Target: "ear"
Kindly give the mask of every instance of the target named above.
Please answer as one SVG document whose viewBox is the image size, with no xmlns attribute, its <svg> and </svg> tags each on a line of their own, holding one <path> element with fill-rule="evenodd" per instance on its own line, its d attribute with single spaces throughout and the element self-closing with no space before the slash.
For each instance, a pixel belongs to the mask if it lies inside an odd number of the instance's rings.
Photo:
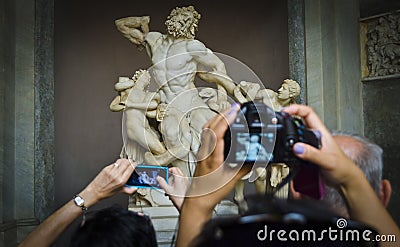
<svg viewBox="0 0 400 247">
<path fill-rule="evenodd" d="M 391 196 L 392 190 L 391 185 L 388 179 L 383 179 L 381 183 L 380 198 L 384 206 L 385 206 L 386 208 L 389 203 Z"/>
<path fill-rule="evenodd" d="M 294 186 L 293 181 L 290 181 L 290 192 L 292 196 L 292 198 L 297 200 L 302 199 L 302 194 L 298 192 L 294 189 Z"/>
</svg>

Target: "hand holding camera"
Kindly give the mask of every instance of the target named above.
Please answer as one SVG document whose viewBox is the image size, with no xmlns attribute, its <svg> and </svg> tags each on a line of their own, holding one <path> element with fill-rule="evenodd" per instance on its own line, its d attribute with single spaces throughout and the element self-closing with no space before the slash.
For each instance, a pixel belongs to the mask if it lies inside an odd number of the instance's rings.
<svg viewBox="0 0 400 247">
<path fill-rule="evenodd" d="M 364 177 L 363 173 L 342 151 L 335 141 L 330 133 L 321 120 L 311 108 L 307 106 L 294 104 L 284 109 L 284 112 L 293 115 L 297 115 L 304 118 L 305 122 L 309 128 L 317 130 L 321 133 L 321 143 L 323 144 L 320 149 L 314 148 L 311 144 L 311 146 L 306 143 L 298 143 L 294 145 L 293 150 L 296 156 L 302 159 L 313 163 L 318 164 L 325 179 L 332 184 L 346 187 L 360 176 Z"/>
<path fill-rule="evenodd" d="M 320 200 L 324 195 L 325 189 L 324 184 L 320 175 L 318 166 L 309 162 L 299 159 L 293 152 L 293 148 L 296 143 L 300 142 L 308 144 L 316 148 L 320 148 L 321 144 L 320 139 L 320 133 L 307 129 L 300 119 L 291 116 L 285 112 L 275 112 L 264 103 L 248 102 L 243 104 L 235 120 L 225 134 L 224 139 L 225 146 L 224 153 L 226 164 L 231 167 L 259 165 L 264 165 L 265 168 L 268 163 L 284 163 L 297 173 L 294 179 L 295 189 L 301 193 Z"/>
</svg>

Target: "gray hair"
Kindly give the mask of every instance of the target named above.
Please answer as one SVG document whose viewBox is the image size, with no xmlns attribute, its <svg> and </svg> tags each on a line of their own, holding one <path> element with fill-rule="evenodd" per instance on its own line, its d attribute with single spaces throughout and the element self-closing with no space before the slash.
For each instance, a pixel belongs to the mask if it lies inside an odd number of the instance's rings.
<svg viewBox="0 0 400 247">
<path fill-rule="evenodd" d="M 358 148 L 356 152 L 349 153 L 349 151 L 344 150 L 345 154 L 362 170 L 374 191 L 379 196 L 381 188 L 382 174 L 383 166 L 382 155 L 383 151 L 381 147 L 366 138 L 356 134 L 352 134 L 340 131 L 333 131 L 332 134 L 334 136 L 342 136 L 349 137 L 357 141 L 361 144 L 362 148 Z M 332 206 L 337 209 L 346 209 L 346 205 L 343 198 L 337 189 L 327 185 L 326 190 L 326 196 L 323 200 L 328 203 Z"/>
</svg>

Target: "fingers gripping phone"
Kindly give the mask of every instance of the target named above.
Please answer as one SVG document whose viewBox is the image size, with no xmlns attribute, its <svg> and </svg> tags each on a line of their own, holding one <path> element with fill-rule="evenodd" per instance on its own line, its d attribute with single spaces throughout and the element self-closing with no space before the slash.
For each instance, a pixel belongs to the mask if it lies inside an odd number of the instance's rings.
<svg viewBox="0 0 400 247">
<path fill-rule="evenodd" d="M 166 181 L 168 184 L 168 167 L 156 166 L 152 166 L 150 165 L 138 164 L 125 185 L 127 187 L 143 188 L 154 189 L 162 189 L 159 184 L 156 178 L 159 176 L 163 177 Z"/>
</svg>

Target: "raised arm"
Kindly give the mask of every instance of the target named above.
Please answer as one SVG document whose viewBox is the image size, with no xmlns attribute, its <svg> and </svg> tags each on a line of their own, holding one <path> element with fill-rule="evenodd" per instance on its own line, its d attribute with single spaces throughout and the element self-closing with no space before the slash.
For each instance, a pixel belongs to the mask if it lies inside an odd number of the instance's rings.
<svg viewBox="0 0 400 247">
<path fill-rule="evenodd" d="M 218 115 L 211 120 L 203 127 L 201 147 L 198 154 L 198 160 L 192 181 L 182 206 L 176 247 L 189 246 L 200 233 L 205 223 L 211 219 L 213 210 L 217 204 L 229 194 L 240 179 L 250 171 L 250 166 L 234 169 L 224 166 L 224 134 L 228 127 L 235 119 L 240 106 L 236 104 L 223 113 Z"/>
<path fill-rule="evenodd" d="M 106 166 L 85 189 L 82 190 L 79 194 L 84 200 L 84 205 L 88 208 L 105 198 L 109 197 L 119 192 L 123 191 L 126 193 L 131 194 L 136 190 L 133 188 L 129 188 L 123 187 L 126 182 L 134 170 L 135 163 L 131 164 L 127 159 L 119 159 L 113 164 Z M 82 208 L 76 205 L 72 199 L 50 216 L 25 238 L 19 246 L 24 247 L 36 246 L 39 247 L 50 246 L 71 223 L 82 214 Z"/>
<path fill-rule="evenodd" d="M 128 17 L 119 19 L 115 21 L 115 24 L 118 30 L 127 38 L 133 43 L 137 45 L 140 45 L 144 43 L 146 34 L 149 32 L 149 27 L 148 25 L 150 21 L 150 17 L 148 16 L 144 16 L 140 17 Z"/>
<path fill-rule="evenodd" d="M 234 91 L 236 86 L 233 81 L 229 76 L 218 71 L 198 71 L 197 74 L 199 78 L 207 82 L 214 83 L 225 88 L 228 93 L 232 95 L 234 95 Z"/>
<path fill-rule="evenodd" d="M 316 114 L 310 107 L 299 105 L 291 105 L 283 110 L 287 113 L 300 116 L 304 118 L 309 128 L 321 131 L 322 137 L 322 148 L 318 149 L 303 143 L 298 143 L 294 145 L 294 153 L 300 158 L 314 163 L 320 166 L 322 173 L 327 180 L 333 184 L 338 186 L 346 199 L 349 209 L 350 218 L 367 224 L 373 227 L 381 234 L 393 235 L 400 236 L 400 230 L 379 199 L 369 183 L 361 169 L 354 164 L 342 151 L 336 143 L 329 132 Z M 394 242 L 380 242 L 381 246 L 396 246 Z"/>
</svg>

